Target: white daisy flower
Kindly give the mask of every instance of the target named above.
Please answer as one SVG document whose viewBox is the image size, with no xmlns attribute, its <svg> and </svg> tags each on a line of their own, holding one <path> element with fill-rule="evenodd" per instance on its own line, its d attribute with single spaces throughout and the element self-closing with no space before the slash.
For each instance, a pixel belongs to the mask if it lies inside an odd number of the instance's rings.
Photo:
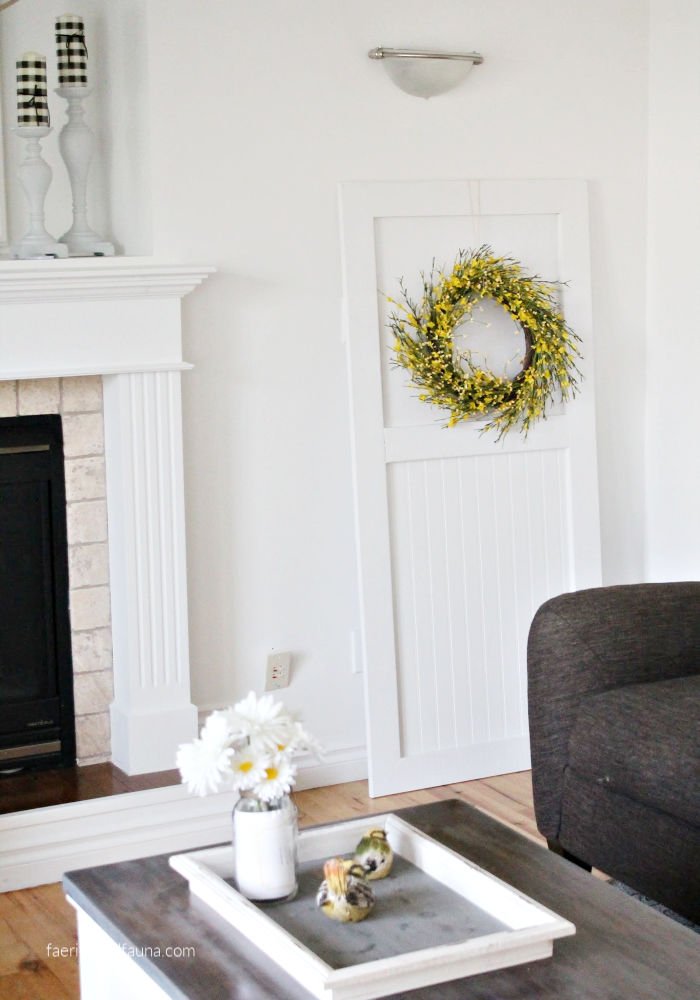
<svg viewBox="0 0 700 1000">
<path fill-rule="evenodd" d="M 248 696 L 231 708 L 211 713 L 204 724 L 199 738 L 178 748 L 176 762 L 189 791 L 201 795 L 218 790 L 224 781 L 238 792 L 251 792 L 265 802 L 271 802 L 288 793 L 294 785 L 296 773 L 292 758 L 295 753 L 322 754 L 322 748 L 292 716 L 281 702 L 268 695 L 258 697 L 251 691 Z"/>
<path fill-rule="evenodd" d="M 324 752 L 322 745 L 304 729 L 301 723 L 295 720 L 292 724 L 292 735 L 288 747 L 291 752 L 296 753 L 310 753 L 318 757 L 322 757 Z"/>
<path fill-rule="evenodd" d="M 251 790 L 259 783 L 266 779 L 264 760 L 251 747 L 235 753 L 229 763 L 233 776 L 233 788 L 242 791 Z"/>
<path fill-rule="evenodd" d="M 181 745 L 177 751 L 176 764 L 189 791 L 201 796 L 218 790 L 225 772 L 230 772 L 229 759 L 233 752 L 230 748 L 222 747 L 217 741 L 197 739 L 191 743 Z"/>
<path fill-rule="evenodd" d="M 274 700 L 270 695 L 265 695 L 258 699 L 252 690 L 245 699 L 237 703 L 227 717 L 232 729 L 248 737 L 252 746 L 265 748 L 269 751 L 276 751 L 278 747 L 286 745 L 291 737 L 293 724 L 291 718 L 284 710 L 283 704 Z"/>
<path fill-rule="evenodd" d="M 235 734 L 232 732 L 227 712 L 215 711 L 208 716 L 200 733 L 200 739 L 212 748 L 218 745 L 222 749 L 229 746 L 231 741 Z"/>
<path fill-rule="evenodd" d="M 296 776 L 296 768 L 286 754 L 278 754 L 268 760 L 265 765 L 265 773 L 264 780 L 260 781 L 253 789 L 254 793 L 262 800 L 266 802 L 271 802 L 290 792 L 294 784 Z"/>
</svg>

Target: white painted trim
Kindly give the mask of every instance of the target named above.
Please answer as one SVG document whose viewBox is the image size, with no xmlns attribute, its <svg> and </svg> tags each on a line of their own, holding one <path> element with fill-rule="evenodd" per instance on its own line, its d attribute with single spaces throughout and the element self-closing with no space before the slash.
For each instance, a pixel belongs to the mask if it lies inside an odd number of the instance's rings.
<svg viewBox="0 0 700 1000">
<path fill-rule="evenodd" d="M 0 261 L 0 303 L 25 303 L 35 305 L 40 303 L 76 300 L 85 301 L 126 298 L 182 298 L 205 280 L 216 269 L 209 266 L 196 266 L 158 261 L 148 257 L 115 257 L 111 258 L 70 258 L 59 260 Z"/>
<path fill-rule="evenodd" d="M 188 795 L 184 787 L 179 786 L 126 794 L 0 816 L 0 890 L 6 891 L 58 881 L 66 871 L 226 841 L 230 836 L 230 812 L 236 797 L 230 792 L 199 799 Z"/>
<path fill-rule="evenodd" d="M 225 842 L 230 839 L 230 813 L 236 798 L 233 792 L 225 792 L 200 798 L 188 794 L 182 785 L 30 810 L 0 816 L 0 891 L 5 892 L 58 881 L 66 871 L 164 853 L 176 853 Z M 331 752 L 322 764 L 301 764 L 297 786 L 299 790 L 366 778 L 367 764 L 364 746 Z"/>
<path fill-rule="evenodd" d="M 185 535 L 180 372 L 143 373 L 104 377 L 105 450 L 109 531 L 110 582 L 114 663 L 114 701 L 110 709 L 113 762 L 129 775 L 149 773 L 171 768 L 179 745 L 197 735 L 197 713 L 190 701 L 190 674 L 187 613 Z"/>
<path fill-rule="evenodd" d="M 366 780 L 368 775 L 368 762 L 366 745 L 338 749 L 326 752 L 320 762 L 310 758 L 299 762 L 296 788 L 300 790 L 327 786 L 359 780 Z"/>
<path fill-rule="evenodd" d="M 172 371 L 189 371 L 195 366 L 186 362 L 176 362 L 163 360 L 162 362 L 117 365 L 111 366 L 98 364 L 81 366 L 67 366 L 59 370 L 55 368 L 44 370 L 39 369 L 34 371 L 26 369 L 12 371 L 6 370 L 0 373 L 0 381 L 13 381 L 29 379 L 47 379 L 59 377 L 74 377 L 99 375 L 138 374 Z"/>
</svg>

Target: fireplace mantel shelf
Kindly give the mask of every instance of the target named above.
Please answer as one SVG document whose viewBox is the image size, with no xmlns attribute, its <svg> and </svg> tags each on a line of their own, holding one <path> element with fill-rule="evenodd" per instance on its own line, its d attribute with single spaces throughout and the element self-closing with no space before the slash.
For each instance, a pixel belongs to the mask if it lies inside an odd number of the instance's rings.
<svg viewBox="0 0 700 1000">
<path fill-rule="evenodd" d="M 0 380 L 39 379 L 85 375 L 181 371 L 189 367 L 183 359 L 180 319 L 181 299 L 200 285 L 215 269 L 211 267 L 161 261 L 151 257 L 79 258 L 56 260 L 0 261 Z"/>
<path fill-rule="evenodd" d="M 110 258 L 75 258 L 48 260 L 0 261 L 0 303 L 14 303 L 35 304 L 76 300 L 88 301 L 125 298 L 182 298 L 205 280 L 216 269 L 210 266 L 197 266 L 161 261 L 151 257 L 114 257 Z"/>
</svg>

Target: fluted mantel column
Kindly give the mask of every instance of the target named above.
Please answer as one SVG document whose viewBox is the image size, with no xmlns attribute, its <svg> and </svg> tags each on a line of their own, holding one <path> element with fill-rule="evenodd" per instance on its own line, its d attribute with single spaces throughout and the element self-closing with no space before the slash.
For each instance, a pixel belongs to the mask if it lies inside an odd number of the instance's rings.
<svg viewBox="0 0 700 1000">
<path fill-rule="evenodd" d="M 105 449 L 106 455 L 115 692 L 111 712 L 113 762 L 129 775 L 173 768 L 178 744 L 191 739 L 197 734 L 197 711 L 190 701 L 183 484 L 180 375 L 178 371 L 104 376 Z"/>
</svg>

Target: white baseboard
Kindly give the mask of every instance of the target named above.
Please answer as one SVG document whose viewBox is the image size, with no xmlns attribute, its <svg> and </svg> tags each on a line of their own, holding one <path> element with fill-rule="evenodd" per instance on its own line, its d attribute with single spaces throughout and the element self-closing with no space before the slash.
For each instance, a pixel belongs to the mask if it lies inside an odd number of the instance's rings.
<svg viewBox="0 0 700 1000">
<path fill-rule="evenodd" d="M 365 746 L 359 746 L 332 751 L 325 751 L 322 762 L 317 762 L 311 758 L 303 759 L 299 764 L 296 787 L 299 790 L 321 787 L 367 779 L 368 775 L 368 768 L 367 751 Z"/>
<path fill-rule="evenodd" d="M 59 881 L 67 871 L 164 853 L 177 853 L 231 840 L 230 815 L 236 796 L 230 791 L 199 798 L 188 794 L 182 785 L 168 787 L 0 815 L 0 891 L 4 892 Z M 329 752 L 322 764 L 306 763 L 300 765 L 297 786 L 299 790 L 364 779 L 367 775 L 367 760 L 364 746 Z"/>
</svg>

